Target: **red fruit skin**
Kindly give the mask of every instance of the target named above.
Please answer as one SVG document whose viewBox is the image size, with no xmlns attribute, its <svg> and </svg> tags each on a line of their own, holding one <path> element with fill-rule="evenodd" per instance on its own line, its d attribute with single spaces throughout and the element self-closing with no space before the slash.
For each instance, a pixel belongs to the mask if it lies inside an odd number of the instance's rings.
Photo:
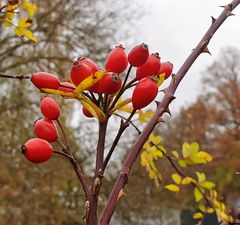
<svg viewBox="0 0 240 225">
<path fill-rule="evenodd" d="M 123 45 L 118 45 L 109 53 L 105 62 L 105 67 L 108 72 L 113 72 L 119 74 L 123 72 L 127 67 L 128 63 L 127 56 L 125 50 L 122 46 Z"/>
<path fill-rule="evenodd" d="M 131 66 L 136 67 L 142 66 L 148 60 L 149 54 L 148 45 L 147 45 L 144 43 L 143 43 L 136 46 L 132 49 L 131 50 L 128 55 L 128 61 Z"/>
<path fill-rule="evenodd" d="M 88 58 L 84 57 L 79 57 L 77 60 L 78 62 L 82 62 L 83 63 L 90 67 L 93 73 L 97 72 L 99 69 L 99 68 L 95 62 Z"/>
<path fill-rule="evenodd" d="M 58 133 L 56 128 L 54 124 L 51 120 L 47 119 L 39 119 L 35 122 L 34 127 L 34 131 L 37 137 L 45 140 L 49 142 L 53 142 L 58 140 Z"/>
<path fill-rule="evenodd" d="M 85 79 L 92 74 L 93 74 L 92 70 L 87 64 L 77 61 L 75 61 L 72 66 L 71 69 L 70 73 L 72 82 L 75 86 L 77 86 Z"/>
<path fill-rule="evenodd" d="M 83 106 L 82 111 L 83 113 L 86 117 L 91 118 L 94 116 L 84 107 Z"/>
<path fill-rule="evenodd" d="M 33 163 L 41 163 L 46 161 L 52 156 L 53 150 L 52 146 L 45 140 L 38 138 L 34 138 L 29 140 L 23 145 L 22 150 L 22 152 L 25 156 L 27 160 Z"/>
<path fill-rule="evenodd" d="M 160 69 L 161 64 L 160 63 L 160 57 L 156 54 L 150 54 L 147 61 L 141 66 L 137 68 L 136 73 L 136 79 L 139 80 L 140 80 L 145 77 L 154 75 L 158 75 L 158 73 Z"/>
<path fill-rule="evenodd" d="M 58 89 L 60 82 L 57 76 L 49 73 L 43 72 L 39 72 L 37 73 L 33 73 L 31 79 L 32 83 L 38 88 L 41 89 L 41 88 Z"/>
<path fill-rule="evenodd" d="M 98 83 L 98 91 L 101 93 L 109 94 L 113 94 L 119 91 L 122 85 L 122 81 L 119 76 L 120 75 L 111 72 L 107 72 Z"/>
<path fill-rule="evenodd" d="M 57 120 L 59 116 L 61 111 L 60 112 L 60 108 L 58 104 L 55 100 L 51 98 L 46 96 L 47 97 L 42 98 L 40 105 L 40 108 L 42 113 L 47 119 L 52 120 Z"/>
<path fill-rule="evenodd" d="M 165 73 L 165 79 L 166 79 L 172 74 L 173 68 L 173 64 L 170 62 L 169 61 L 161 63 L 161 65 L 160 69 L 158 73 L 159 74 Z"/>
<path fill-rule="evenodd" d="M 148 77 L 139 81 L 139 82 L 134 89 L 132 97 L 132 104 L 134 109 L 139 109 L 143 108 L 151 103 L 156 97 L 158 93 L 158 86 L 157 84 L 152 78 Z"/>
<path fill-rule="evenodd" d="M 61 82 L 59 87 L 58 90 L 60 91 L 73 93 L 75 89 L 75 86 L 72 84 L 68 82 Z"/>
</svg>

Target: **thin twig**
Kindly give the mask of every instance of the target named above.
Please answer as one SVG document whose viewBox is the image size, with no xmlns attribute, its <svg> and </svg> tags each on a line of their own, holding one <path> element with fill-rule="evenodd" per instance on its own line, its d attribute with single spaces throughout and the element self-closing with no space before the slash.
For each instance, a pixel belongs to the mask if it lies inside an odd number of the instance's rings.
<svg viewBox="0 0 240 225">
<path fill-rule="evenodd" d="M 56 120 L 56 121 L 63 135 L 64 141 L 67 148 L 71 147 L 70 146 L 68 138 L 62 125 L 59 119 Z"/>
<path fill-rule="evenodd" d="M 26 79 L 30 79 L 31 78 L 31 74 L 23 75 L 18 75 L 6 74 L 2 72 L 0 72 L 0 77 L 5 78 L 16 79 L 21 80 Z"/>
</svg>

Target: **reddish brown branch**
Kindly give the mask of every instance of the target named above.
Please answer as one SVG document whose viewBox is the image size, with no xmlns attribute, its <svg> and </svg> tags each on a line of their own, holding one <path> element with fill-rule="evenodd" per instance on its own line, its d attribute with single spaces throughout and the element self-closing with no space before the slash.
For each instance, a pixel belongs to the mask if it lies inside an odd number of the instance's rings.
<svg viewBox="0 0 240 225">
<path fill-rule="evenodd" d="M 164 90 L 165 94 L 161 102 L 158 106 L 153 116 L 148 123 L 133 145 L 123 165 L 123 167 L 117 179 L 101 216 L 100 225 L 108 225 L 112 216 L 116 206 L 119 193 L 124 187 L 127 183 L 129 173 L 132 168 L 134 163 L 139 155 L 144 144 L 155 127 L 158 123 L 164 113 L 168 111 L 168 107 L 174 98 L 174 94 L 179 84 L 197 58 L 201 53 L 206 52 L 207 46 L 214 34 L 225 20 L 229 16 L 230 16 L 232 11 L 240 2 L 240 0 L 233 0 L 231 3 L 224 7 L 224 10 L 216 20 L 214 20 L 212 24 L 205 34 L 202 39 L 186 60 L 181 67 L 177 73 L 172 79 L 170 85 Z"/>
</svg>

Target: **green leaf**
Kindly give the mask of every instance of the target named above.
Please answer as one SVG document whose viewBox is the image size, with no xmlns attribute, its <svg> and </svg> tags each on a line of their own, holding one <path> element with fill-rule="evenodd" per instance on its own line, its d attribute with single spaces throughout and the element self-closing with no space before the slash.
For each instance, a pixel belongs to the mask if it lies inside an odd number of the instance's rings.
<svg viewBox="0 0 240 225">
<path fill-rule="evenodd" d="M 198 202 L 203 198 L 203 194 L 199 191 L 199 189 L 195 187 L 194 189 L 194 193 L 195 201 Z"/>
<path fill-rule="evenodd" d="M 174 184 L 171 184 L 167 185 L 164 187 L 170 191 L 174 192 L 178 192 L 180 190 L 179 186 L 178 186 Z"/>
<path fill-rule="evenodd" d="M 201 187 L 203 187 L 207 189 L 211 189 L 215 187 L 215 184 L 213 182 L 207 181 L 205 181 L 201 183 Z"/>
<path fill-rule="evenodd" d="M 186 162 L 183 160 L 178 160 L 179 165 L 182 167 L 186 167 Z"/>
<path fill-rule="evenodd" d="M 182 179 L 180 175 L 176 173 L 173 173 L 172 175 L 172 179 L 176 184 L 180 184 Z"/>
</svg>

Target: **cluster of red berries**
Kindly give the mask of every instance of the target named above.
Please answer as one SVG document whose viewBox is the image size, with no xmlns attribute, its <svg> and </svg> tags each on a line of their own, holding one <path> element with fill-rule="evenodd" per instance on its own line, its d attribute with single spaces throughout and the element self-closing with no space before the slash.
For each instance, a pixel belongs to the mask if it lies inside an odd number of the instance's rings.
<svg viewBox="0 0 240 225">
<path fill-rule="evenodd" d="M 58 132 L 56 126 L 55 126 L 53 121 L 58 119 L 58 118 L 60 114 L 60 108 L 57 102 L 53 99 L 49 97 L 45 97 L 41 99 L 40 108 L 43 115 L 46 118 L 41 118 L 36 121 L 34 125 L 34 131 L 37 137 L 29 140 L 22 146 L 22 153 L 25 155 L 26 159 L 33 163 L 41 163 L 46 161 L 52 156 L 53 150 L 52 145 L 48 142 L 54 142 L 58 140 Z"/>
<path fill-rule="evenodd" d="M 87 89 L 93 93 L 102 94 L 113 95 L 120 91 L 123 84 L 121 74 L 127 69 L 128 63 L 132 67 L 136 67 L 136 73 L 135 77 L 132 81 L 132 86 L 135 86 L 132 95 L 132 104 L 134 109 L 140 109 L 151 103 L 156 97 L 158 93 L 158 85 L 156 79 L 160 74 L 164 74 L 164 79 L 166 79 L 172 74 L 173 66 L 171 62 L 161 62 L 158 53 L 149 54 L 149 50 L 146 44 L 143 43 L 133 47 L 127 55 L 123 46 L 121 45 L 116 46 L 108 55 L 105 62 L 105 74 L 98 82 Z M 44 72 L 34 73 L 31 79 L 34 85 L 40 89 L 42 88 L 46 88 L 58 90 L 65 92 L 74 93 L 75 88 L 88 77 L 97 72 L 99 68 L 95 62 L 85 57 L 79 57 L 74 62 L 71 68 L 70 73 L 71 82 L 60 82 L 57 76 Z M 83 113 L 88 117 L 92 117 L 91 113 L 86 109 L 83 108 Z"/>
</svg>

